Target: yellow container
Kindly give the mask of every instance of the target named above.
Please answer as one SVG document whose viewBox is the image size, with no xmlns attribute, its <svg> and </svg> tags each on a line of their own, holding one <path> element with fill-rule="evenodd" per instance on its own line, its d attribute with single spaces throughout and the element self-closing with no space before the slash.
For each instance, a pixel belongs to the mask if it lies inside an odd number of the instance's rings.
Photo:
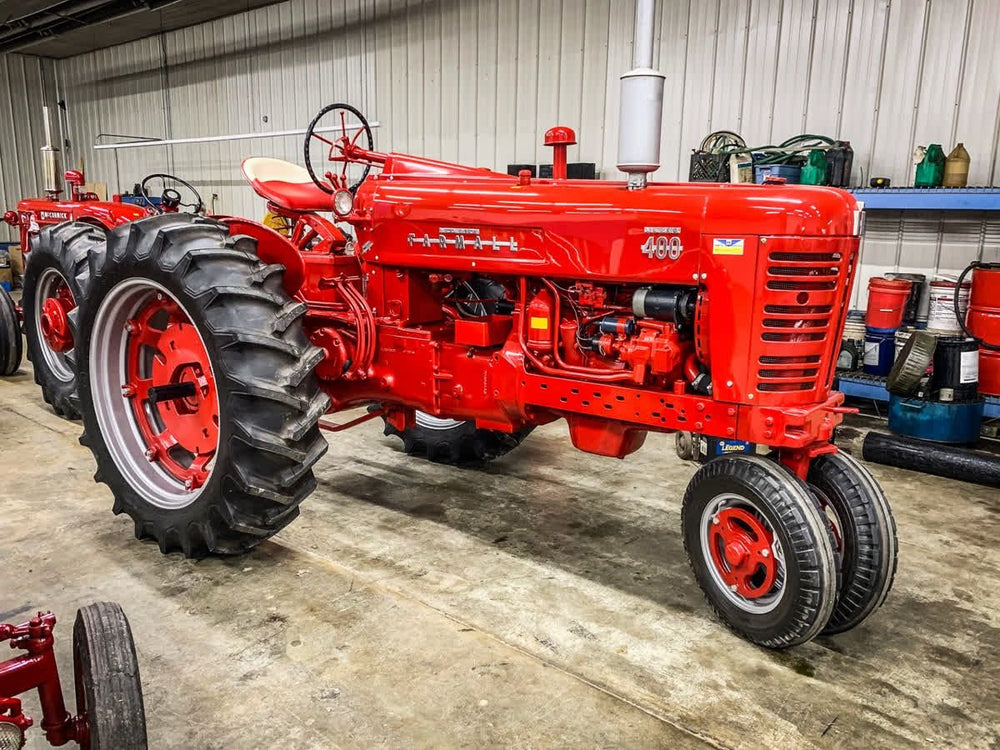
<svg viewBox="0 0 1000 750">
<path fill-rule="evenodd" d="M 947 157 L 944 168 L 943 182 L 942 183 L 944 187 L 963 187 L 967 185 L 970 163 L 970 156 L 964 147 L 964 144 L 960 142 Z"/>
</svg>

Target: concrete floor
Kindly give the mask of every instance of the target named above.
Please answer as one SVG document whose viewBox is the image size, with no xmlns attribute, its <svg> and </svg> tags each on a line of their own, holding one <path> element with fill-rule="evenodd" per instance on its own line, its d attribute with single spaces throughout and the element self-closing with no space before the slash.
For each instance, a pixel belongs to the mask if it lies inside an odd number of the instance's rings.
<svg viewBox="0 0 1000 750">
<path fill-rule="evenodd" d="M 79 426 L 56 417 L 43 403 L 26 364 L 18 376 L 0 382 L 0 572 L 0 621 L 19 620 L 36 608 L 52 609 L 63 619 L 56 632 L 64 676 L 71 675 L 70 636 L 75 608 L 96 599 L 120 600 L 130 617 L 140 655 L 151 748 L 510 747 L 902 747 L 928 745 L 1000 749 L 1000 494 L 995 490 L 878 466 L 872 467 L 894 505 L 900 540 L 899 575 L 885 607 L 855 632 L 783 652 L 762 651 L 734 637 L 711 616 L 690 574 L 679 534 L 679 499 L 695 467 L 675 459 L 671 438 L 652 435 L 640 452 L 624 462 L 573 452 L 561 424 L 539 429 L 521 448 L 485 470 L 458 470 L 408 458 L 371 423 L 336 436 L 318 469 L 319 488 L 290 527 L 247 557 L 191 562 L 134 540 L 130 520 L 112 515 L 108 491 L 92 482 L 92 456 L 78 444 Z M 47 747 L 36 731 L 29 748 Z"/>
</svg>

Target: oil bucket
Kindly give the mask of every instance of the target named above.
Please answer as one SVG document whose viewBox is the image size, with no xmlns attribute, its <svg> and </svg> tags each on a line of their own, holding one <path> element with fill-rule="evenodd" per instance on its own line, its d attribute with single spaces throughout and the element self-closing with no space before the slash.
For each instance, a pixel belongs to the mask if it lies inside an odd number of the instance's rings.
<svg viewBox="0 0 1000 750">
<path fill-rule="evenodd" d="M 892 367 L 895 354 L 895 328 L 881 329 L 868 326 L 866 330 L 864 347 L 863 366 L 864 373 L 881 376 L 888 375 Z"/>
<path fill-rule="evenodd" d="M 945 280 L 938 280 L 930 283 L 930 295 L 927 328 L 954 333 L 959 333 L 961 329 L 954 311 L 954 300 L 956 292 L 956 282 Z M 959 312 L 964 317 L 968 306 L 971 284 L 966 281 L 958 290 Z"/>
<path fill-rule="evenodd" d="M 959 403 L 949 403 L 902 397 L 890 393 L 888 421 L 889 429 L 894 433 L 919 439 L 952 444 L 974 443 L 978 440 L 984 411 L 984 403 L 982 399 Z"/>
<path fill-rule="evenodd" d="M 907 298 L 901 325 L 907 326 L 915 326 L 922 321 L 926 325 L 929 299 L 924 299 L 924 292 L 926 285 L 926 276 L 922 274 L 908 273 L 886 273 L 887 279 L 911 281 L 911 289 Z"/>
<path fill-rule="evenodd" d="M 967 326 L 970 333 L 991 345 L 1000 346 L 1000 264 L 989 264 L 974 268 L 967 318 Z M 979 391 L 984 394 L 1000 396 L 1000 351 L 981 347 L 979 354 Z"/>
<path fill-rule="evenodd" d="M 975 400 L 978 396 L 979 370 L 979 355 L 978 344 L 975 339 L 963 337 L 938 338 L 934 354 L 931 388 L 932 394 L 939 400 L 945 402 L 963 402 Z"/>
<path fill-rule="evenodd" d="M 866 321 L 867 329 L 894 330 L 899 327 L 902 322 L 906 305 L 912 286 L 911 281 L 895 279 L 888 279 L 881 277 L 874 277 L 869 280 L 869 292 Z"/>
</svg>

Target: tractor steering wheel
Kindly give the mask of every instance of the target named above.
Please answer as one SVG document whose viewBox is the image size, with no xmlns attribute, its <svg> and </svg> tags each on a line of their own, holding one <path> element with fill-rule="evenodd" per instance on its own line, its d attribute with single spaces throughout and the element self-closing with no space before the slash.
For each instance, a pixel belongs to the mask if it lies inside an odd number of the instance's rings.
<svg viewBox="0 0 1000 750">
<path fill-rule="evenodd" d="M 306 168 L 313 182 L 324 192 L 332 194 L 338 189 L 348 189 L 354 194 L 372 169 L 372 163 L 364 158 L 363 154 L 357 154 L 356 150 L 372 151 L 374 147 L 372 132 L 368 122 L 358 110 L 348 104 L 334 103 L 323 108 L 313 119 L 306 132 L 304 144 L 304 160 Z M 328 147 L 327 159 L 331 162 L 339 162 L 343 164 L 338 175 L 329 170 L 325 171 L 322 180 L 313 168 L 310 152 L 311 139 L 316 139 Z M 328 138 L 320 134 L 317 127 L 322 117 L 335 110 L 339 110 L 339 136 Z M 365 164 L 361 177 L 352 184 L 348 184 L 347 168 L 350 163 Z M 353 136 L 349 136 L 345 117 L 348 113 L 356 117 L 360 124 L 351 127 L 357 130 Z M 360 147 L 358 141 L 363 135 L 364 139 Z M 335 127 L 332 136 L 337 132 Z"/>
<path fill-rule="evenodd" d="M 205 204 L 196 188 L 188 182 L 173 175 L 161 173 L 153 173 L 144 177 L 140 184 L 140 194 L 147 205 L 161 214 L 178 211 L 180 207 L 189 208 L 193 214 L 205 214 Z M 148 199 L 147 183 L 159 178 L 163 186 L 160 196 L 159 206 Z M 168 181 L 179 185 L 191 193 L 196 200 L 192 203 L 184 203 L 180 192 L 172 187 L 167 187 Z"/>
</svg>

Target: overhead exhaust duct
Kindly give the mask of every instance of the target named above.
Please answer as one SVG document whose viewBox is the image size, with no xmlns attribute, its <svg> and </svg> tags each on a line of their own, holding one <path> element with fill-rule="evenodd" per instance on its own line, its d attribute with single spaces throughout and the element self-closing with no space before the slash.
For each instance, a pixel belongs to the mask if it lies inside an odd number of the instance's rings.
<svg viewBox="0 0 1000 750">
<path fill-rule="evenodd" d="M 648 174 L 657 170 L 660 165 L 660 148 L 664 83 L 665 75 L 652 68 L 655 6 L 655 0 L 636 0 L 636 9 L 633 48 L 633 69 L 621 76 L 621 90 L 618 159 L 617 163 L 618 169 L 628 174 L 628 189 L 641 189 L 646 186 Z"/>
</svg>

